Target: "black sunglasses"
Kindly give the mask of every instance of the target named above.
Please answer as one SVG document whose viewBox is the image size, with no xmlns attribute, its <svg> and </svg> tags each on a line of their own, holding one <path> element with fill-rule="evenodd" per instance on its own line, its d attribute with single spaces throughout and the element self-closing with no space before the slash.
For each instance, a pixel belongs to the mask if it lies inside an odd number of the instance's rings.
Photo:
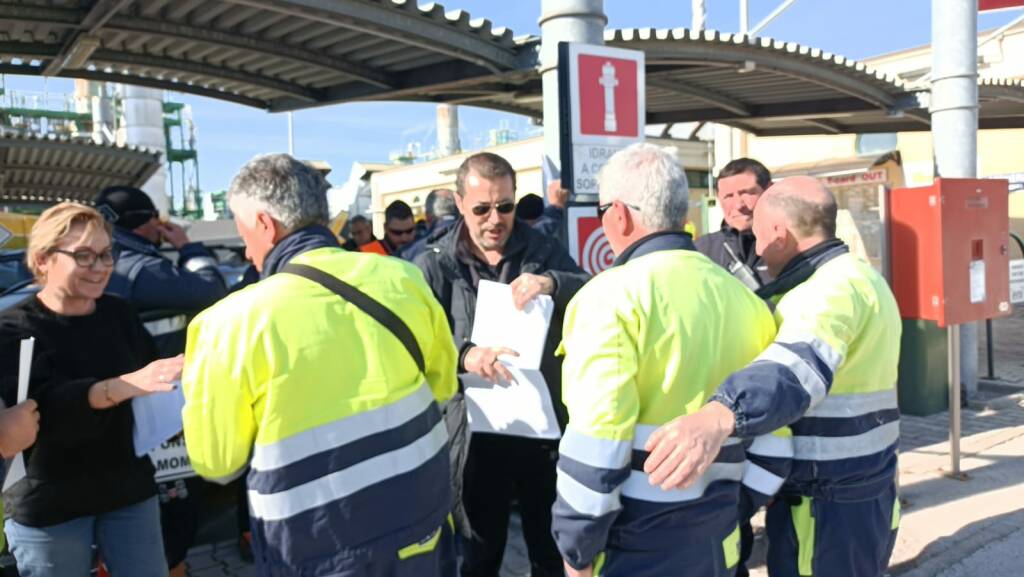
<svg viewBox="0 0 1024 577">
<path fill-rule="evenodd" d="M 613 206 L 615 201 L 597 206 L 597 216 L 599 220 L 602 220 L 606 212 Z M 635 205 L 627 203 L 621 203 L 625 206 L 636 211 L 640 211 L 639 207 Z"/>
<path fill-rule="evenodd" d="M 493 207 L 499 214 L 507 214 L 512 213 L 515 209 L 515 201 L 502 201 L 502 202 L 490 204 L 479 204 L 472 207 L 471 210 L 474 215 L 482 217 L 488 215 L 491 211 Z"/>
<path fill-rule="evenodd" d="M 52 252 L 67 255 L 72 257 L 77 265 L 84 268 L 92 268 L 98 260 L 104 266 L 110 267 L 114 264 L 115 258 L 111 249 L 107 249 L 99 253 L 86 249 L 74 251 L 70 251 L 59 249 L 52 249 Z"/>
<path fill-rule="evenodd" d="M 406 229 L 395 229 L 388 227 L 388 232 L 396 236 L 402 236 L 414 234 L 415 230 L 415 227 Z"/>
</svg>

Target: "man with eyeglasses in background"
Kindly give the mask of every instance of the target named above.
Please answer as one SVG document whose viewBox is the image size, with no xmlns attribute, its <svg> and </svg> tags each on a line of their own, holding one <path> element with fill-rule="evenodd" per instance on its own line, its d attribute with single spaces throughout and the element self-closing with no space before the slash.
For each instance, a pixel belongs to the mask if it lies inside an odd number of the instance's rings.
<svg viewBox="0 0 1024 577">
<path fill-rule="evenodd" d="M 552 296 L 555 306 L 540 368 L 547 383 L 560 426 L 564 427 L 567 417 L 561 401 L 561 359 L 553 354 L 561 339 L 563 314 L 567 303 L 589 278 L 559 243 L 515 219 L 516 174 L 506 159 L 491 153 L 478 153 L 467 158 L 457 171 L 455 200 L 462 218 L 415 259 L 448 316 L 459 357 L 459 373 L 472 373 L 492 382 L 510 381 L 512 377 L 497 357 L 502 354 L 515 354 L 507 349 L 477 346 L 470 340 L 473 330 L 478 283 L 485 280 L 511 284 L 515 306 L 521 309 L 535 297 L 544 294 Z M 501 567 L 512 501 L 518 499 L 533 577 L 562 576 L 562 560 L 550 533 L 552 505 L 555 499 L 555 464 L 557 457 L 557 441 L 481 433 L 472 434 L 463 480 L 463 500 L 469 528 L 462 518 L 461 533 L 466 536 L 462 577 L 497 577 Z M 464 439 L 453 438 L 452 444 L 465 443 Z M 452 453 L 455 460 L 460 454 L 456 447 Z"/>
<path fill-rule="evenodd" d="M 413 242 L 416 238 L 416 227 L 412 210 L 408 204 L 400 200 L 395 200 L 385 209 L 384 238 L 380 240 L 375 240 L 360 246 L 359 251 L 392 256 L 398 256 L 402 248 Z"/>
<path fill-rule="evenodd" d="M 154 204 L 147 194 L 140 189 L 128 186 L 114 186 L 104 189 L 96 199 L 96 207 L 113 226 L 112 243 L 116 261 L 106 292 L 128 300 L 141 313 L 166 310 L 169 315 L 145 321 L 146 330 L 154 337 L 160 357 L 171 357 L 184 352 L 187 325 L 191 318 L 223 297 L 228 290 L 217 266 L 215 255 L 201 243 L 191 242 L 183 229 L 174 223 L 162 222 Z M 197 477 L 158 483 L 165 550 L 172 577 L 184 574 L 184 559 L 198 529 L 198 494 L 203 482 Z M 161 252 L 160 248 L 166 242 L 178 252 L 177 264 Z"/>
</svg>

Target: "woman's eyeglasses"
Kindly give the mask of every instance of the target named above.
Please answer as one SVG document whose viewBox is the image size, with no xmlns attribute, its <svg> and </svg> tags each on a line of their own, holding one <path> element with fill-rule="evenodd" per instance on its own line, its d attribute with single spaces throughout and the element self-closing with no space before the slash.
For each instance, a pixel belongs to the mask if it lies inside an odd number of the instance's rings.
<svg viewBox="0 0 1024 577">
<path fill-rule="evenodd" d="M 471 208 L 471 212 L 476 216 L 482 217 L 488 215 L 493 208 L 500 214 L 507 214 L 512 213 L 515 209 L 515 201 L 504 201 L 491 204 L 477 204 Z"/>
<path fill-rule="evenodd" d="M 86 268 L 92 268 L 98 260 L 104 266 L 109 267 L 114 264 L 115 259 L 112 249 L 107 249 L 99 253 L 87 249 L 83 249 L 74 251 L 70 251 L 58 249 L 52 249 L 52 253 L 58 253 L 70 256 L 74 259 L 76 265 Z"/>
</svg>

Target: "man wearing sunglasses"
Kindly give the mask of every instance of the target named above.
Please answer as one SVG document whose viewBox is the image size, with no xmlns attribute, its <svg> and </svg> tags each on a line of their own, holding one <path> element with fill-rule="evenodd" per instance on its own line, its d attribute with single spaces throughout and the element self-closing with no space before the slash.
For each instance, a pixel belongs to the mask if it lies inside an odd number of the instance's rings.
<svg viewBox="0 0 1024 577">
<path fill-rule="evenodd" d="M 387 255 L 398 255 L 402 248 L 413 242 L 416 238 L 416 227 L 412 210 L 408 204 L 400 200 L 395 200 L 385 209 L 384 238 L 380 240 L 375 240 L 360 246 L 359 251 Z"/>
<path fill-rule="evenodd" d="M 415 259 L 447 314 L 459 354 L 459 372 L 475 374 L 491 382 L 508 381 L 512 377 L 498 360 L 498 354 L 515 354 L 507 350 L 476 346 L 470 339 L 473 329 L 478 284 L 481 279 L 506 283 L 512 286 L 515 305 L 520 308 L 540 294 L 552 295 L 556 307 L 548 333 L 541 368 L 561 425 L 568 419 L 561 401 L 561 360 L 553 354 L 561 338 L 562 319 L 566 304 L 588 278 L 559 243 L 515 219 L 516 177 L 514 169 L 504 158 L 488 152 L 469 156 L 457 170 L 455 201 L 462 218 L 443 233 L 429 240 L 425 252 Z M 551 507 L 555 499 L 555 462 L 558 442 L 493 434 L 473 433 L 463 479 L 463 500 L 472 536 L 462 527 L 466 536 L 462 577 L 497 577 L 502 562 L 512 500 L 518 500 L 531 566 L 531 576 L 562 576 L 562 561 L 550 533 Z"/>
</svg>

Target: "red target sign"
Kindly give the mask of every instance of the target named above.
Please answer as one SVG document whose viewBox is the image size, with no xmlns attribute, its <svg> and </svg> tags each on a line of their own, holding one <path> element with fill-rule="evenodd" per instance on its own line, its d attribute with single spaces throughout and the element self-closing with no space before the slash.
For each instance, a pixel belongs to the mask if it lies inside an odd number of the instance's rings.
<svg viewBox="0 0 1024 577">
<path fill-rule="evenodd" d="M 597 213 L 597 207 L 593 204 L 577 204 L 567 208 L 568 240 L 570 254 L 580 267 L 590 274 L 594 275 L 612 266 L 615 256 L 601 226 Z"/>
</svg>

